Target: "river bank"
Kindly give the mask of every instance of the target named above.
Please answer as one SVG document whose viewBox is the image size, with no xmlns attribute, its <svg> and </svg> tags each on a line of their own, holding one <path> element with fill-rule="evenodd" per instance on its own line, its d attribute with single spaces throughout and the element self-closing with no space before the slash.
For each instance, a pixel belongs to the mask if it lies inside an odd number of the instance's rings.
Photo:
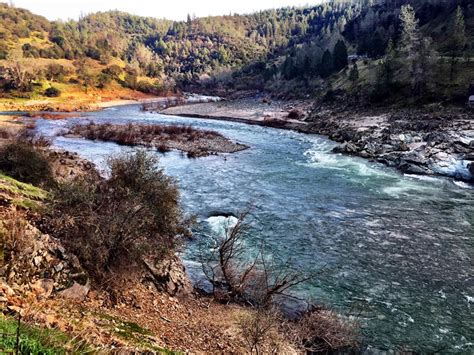
<svg viewBox="0 0 474 355">
<path fill-rule="evenodd" d="M 55 195 L 41 188 L 20 182 L 0 173 L 0 231 L 5 238 L 0 244 L 6 251 L 13 235 L 21 240 L 21 248 L 10 251 L 10 258 L 0 260 L 0 305 L 3 311 L 0 315 L 0 322 L 13 321 L 21 315 L 23 340 L 25 329 L 50 329 L 70 341 L 56 345 L 68 352 L 80 352 L 87 349 L 131 353 L 143 352 L 228 353 L 232 352 L 245 353 L 249 351 L 249 337 L 255 332 L 259 332 L 258 346 L 260 352 L 294 354 L 305 352 L 299 334 L 312 324 L 289 321 L 276 314 L 259 320 L 260 310 L 237 303 L 222 303 L 216 298 L 194 291 L 180 258 L 174 255 L 165 260 L 145 260 L 146 268 L 137 274 L 123 266 L 123 272 L 114 276 L 122 281 L 120 288 L 111 293 L 109 289 L 91 284 L 87 270 L 83 268 L 78 257 L 68 249 L 53 230 L 47 235 L 44 230 L 42 211 Z M 319 345 L 344 347 L 357 343 L 359 336 L 354 324 L 334 312 L 318 308 L 312 315 L 310 319 L 321 328 L 307 330 L 316 335 L 314 342 Z M 93 174 L 100 179 L 94 164 L 77 154 L 51 147 L 36 147 L 50 162 L 54 179 L 67 185 L 77 177 Z M 253 322 L 264 322 L 266 328 L 262 333 L 257 327 Z M 6 140 L 6 144 L 16 143 L 11 140 Z M 24 199 L 29 203 L 20 203 Z"/>
<path fill-rule="evenodd" d="M 462 108 L 427 107 L 416 109 L 402 109 L 398 108 L 341 110 L 333 107 L 312 107 L 306 102 L 285 102 L 277 101 L 268 103 L 258 99 L 243 99 L 234 101 L 177 106 L 161 110 L 161 114 L 231 121 L 257 125 L 268 126 L 324 135 L 341 144 L 333 152 L 359 156 L 376 161 L 397 169 L 404 173 L 420 175 L 441 175 L 468 182 L 474 182 L 474 113 Z"/>
<path fill-rule="evenodd" d="M 325 135 L 331 139 L 343 144 L 333 150 L 337 153 L 354 155 L 373 160 L 395 168 L 406 174 L 447 176 L 459 180 L 467 182 L 474 182 L 474 113 L 463 108 L 453 107 L 432 106 L 423 108 L 411 109 L 407 108 L 395 109 L 377 109 L 346 111 L 315 109 L 309 117 L 310 131 Z"/>
</svg>

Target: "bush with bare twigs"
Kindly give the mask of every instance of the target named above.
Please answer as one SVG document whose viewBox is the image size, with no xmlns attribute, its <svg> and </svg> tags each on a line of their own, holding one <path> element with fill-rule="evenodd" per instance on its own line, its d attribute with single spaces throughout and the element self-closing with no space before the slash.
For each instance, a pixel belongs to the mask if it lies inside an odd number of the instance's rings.
<svg viewBox="0 0 474 355">
<path fill-rule="evenodd" d="M 265 353 L 276 354 L 283 353 L 285 352 L 284 347 L 285 339 L 282 338 L 282 325 L 286 323 L 279 311 L 273 307 L 268 308 L 260 308 L 246 314 L 241 317 L 238 323 L 241 335 L 247 345 L 248 353 L 257 355 Z"/>
<path fill-rule="evenodd" d="M 213 292 L 215 296 L 223 300 L 231 300 L 246 303 L 256 307 L 265 307 L 271 304 L 276 296 L 289 296 L 287 292 L 296 286 L 309 280 L 311 276 L 298 272 L 293 271 L 281 265 L 275 265 L 269 261 L 262 247 L 258 254 L 249 261 L 244 256 L 249 252 L 245 242 L 248 237 L 248 224 L 244 221 L 248 215 L 248 211 L 240 215 L 237 222 L 234 226 L 226 225 L 224 234 L 219 236 L 210 236 L 213 245 L 208 252 L 201 255 L 201 262 L 204 274 L 213 286 Z"/>
<path fill-rule="evenodd" d="M 315 308 L 303 314 L 293 326 L 293 330 L 295 341 L 299 347 L 301 347 L 308 353 L 331 353 L 335 351 L 349 351 L 357 348 L 359 344 L 359 328 L 357 323 L 352 320 L 344 318 L 340 315 L 330 310 L 319 309 Z"/>
<path fill-rule="evenodd" d="M 69 183 L 61 183 L 54 194 L 54 198 L 44 227 L 50 232 L 61 239 L 68 250 L 78 256 L 83 266 L 98 283 L 104 283 L 105 287 L 113 287 L 108 281 L 118 271 L 141 269 L 143 258 L 162 258 L 175 251 L 179 238 L 188 232 L 187 225 L 183 217 L 179 202 L 179 193 L 174 180 L 166 175 L 163 170 L 158 168 L 156 158 L 144 152 L 140 152 L 111 159 L 109 163 L 111 177 L 107 180 L 99 180 L 88 177 Z"/>
<path fill-rule="evenodd" d="M 188 126 L 179 126 L 134 124 L 120 125 L 90 123 L 86 125 L 79 125 L 72 128 L 71 133 L 82 136 L 87 139 L 109 141 L 124 145 L 148 145 L 157 141 L 164 145 L 168 141 L 194 141 L 198 139 L 207 139 L 215 137 L 223 137 L 218 132 L 203 130 L 198 130 Z"/>
</svg>

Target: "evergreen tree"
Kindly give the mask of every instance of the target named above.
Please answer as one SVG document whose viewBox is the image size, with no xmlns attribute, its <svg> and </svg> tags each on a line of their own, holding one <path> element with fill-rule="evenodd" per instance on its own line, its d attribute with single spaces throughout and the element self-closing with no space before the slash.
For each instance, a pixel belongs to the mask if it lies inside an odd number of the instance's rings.
<svg viewBox="0 0 474 355">
<path fill-rule="evenodd" d="M 420 22 L 416 18 L 414 9 L 409 5 L 405 5 L 401 7 L 400 18 L 402 29 L 401 39 L 400 46 L 400 51 L 409 58 L 413 59 L 413 58 L 416 53 L 416 49 L 419 44 L 421 36 L 418 23 Z"/>
<path fill-rule="evenodd" d="M 353 87 L 356 84 L 359 78 L 359 72 L 358 67 L 356 62 L 354 62 L 349 74 L 349 79 L 351 82 Z"/>
<path fill-rule="evenodd" d="M 320 73 L 321 77 L 325 78 L 329 76 L 333 71 L 333 57 L 330 51 L 326 50 L 323 55 L 320 66 Z"/>
<path fill-rule="evenodd" d="M 402 34 L 400 46 L 400 50 L 406 59 L 406 67 L 409 69 L 407 74 L 410 79 L 413 93 L 418 96 L 422 96 L 430 86 L 432 70 L 435 64 L 436 56 L 431 46 L 431 39 L 422 37 L 414 10 L 409 4 L 401 7 L 400 19 L 402 24 Z"/>
<path fill-rule="evenodd" d="M 347 66 L 348 62 L 347 48 L 344 42 L 345 41 L 339 40 L 336 44 L 334 48 L 334 52 L 333 57 L 334 64 L 333 67 L 335 71 L 339 71 Z"/>
<path fill-rule="evenodd" d="M 450 53 L 451 60 L 450 67 L 450 81 L 453 81 L 455 72 L 455 68 L 457 57 L 461 56 L 467 42 L 465 31 L 465 25 L 463 12 L 461 7 L 459 5 L 453 15 L 453 18 L 451 22 L 449 40 L 448 49 Z"/>
</svg>

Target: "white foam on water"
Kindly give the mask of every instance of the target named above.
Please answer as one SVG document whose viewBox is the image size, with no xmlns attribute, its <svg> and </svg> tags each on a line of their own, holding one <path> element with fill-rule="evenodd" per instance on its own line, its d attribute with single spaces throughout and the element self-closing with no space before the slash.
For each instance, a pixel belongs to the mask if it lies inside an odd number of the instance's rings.
<svg viewBox="0 0 474 355">
<path fill-rule="evenodd" d="M 439 178 L 431 176 L 425 175 L 406 174 L 404 174 L 404 176 L 412 179 L 431 182 L 438 183 L 443 181 Z"/>
<path fill-rule="evenodd" d="M 232 228 L 235 227 L 238 222 L 238 220 L 236 217 L 232 216 L 227 217 L 223 216 L 213 216 L 211 217 L 210 217 L 206 220 L 210 227 L 213 233 L 220 236 L 225 235 L 226 231 L 227 230 Z"/>
<path fill-rule="evenodd" d="M 474 186 L 464 182 L 460 181 L 453 181 L 454 184 L 459 187 L 463 189 L 473 190 L 474 188 Z"/>
</svg>

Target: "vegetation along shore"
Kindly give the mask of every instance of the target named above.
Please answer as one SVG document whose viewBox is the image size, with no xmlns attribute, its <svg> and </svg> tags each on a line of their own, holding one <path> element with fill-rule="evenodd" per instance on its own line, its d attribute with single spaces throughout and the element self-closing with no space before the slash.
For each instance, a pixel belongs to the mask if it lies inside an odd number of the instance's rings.
<svg viewBox="0 0 474 355">
<path fill-rule="evenodd" d="M 472 353 L 472 302 L 474 295 L 469 270 L 454 270 L 445 253 L 464 266 L 472 255 L 472 216 L 463 216 L 471 209 L 474 178 L 474 4 L 469 0 L 336 0 L 298 7 L 287 7 L 244 14 L 198 17 L 188 15 L 184 21 L 138 16 L 117 10 L 85 14 L 76 19 L 53 21 L 12 4 L 0 3 L 0 352 L 35 354 L 80 353 L 246 353 L 251 354 L 376 353 Z M 408 221 L 404 208 L 438 216 L 440 210 L 460 228 L 423 225 L 423 218 L 410 224 L 413 236 L 393 229 Z M 434 176 L 433 188 L 455 190 L 447 201 L 439 201 L 410 179 L 418 175 Z M 383 320 L 390 324 L 390 335 L 369 325 Z M 193 253 L 192 273 L 184 267 L 187 253 Z M 297 131 L 293 132 L 225 123 L 216 120 Z M 232 183 L 243 175 L 253 177 L 235 189 Z M 424 299 L 436 283 L 436 303 Z M 297 256 L 274 251 L 282 243 Z M 104 145 L 121 154 L 103 157 Z M 290 236 L 300 225 L 309 225 L 300 235 Z M 431 310 L 411 316 L 412 307 L 425 311 L 429 303 Z M 354 312 L 362 302 L 372 311 Z M 399 184 L 380 189 L 380 181 Z M 398 209 L 385 211 L 387 199 Z M 383 315 L 372 310 L 382 306 L 388 309 Z M 403 198 L 421 201 L 415 208 Z M 371 259 L 357 259 L 372 250 Z M 357 169 L 369 169 L 371 174 L 358 174 Z M 411 255 L 423 245 L 423 255 Z M 389 270 L 395 281 L 385 275 L 380 270 Z M 300 184 L 308 190 L 298 196 Z M 302 196 L 321 189 L 320 195 Z M 272 166 L 272 159 L 286 163 Z M 249 201 L 242 209 L 242 195 Z M 446 302 L 440 311 L 438 298 Z M 255 136 L 269 137 L 264 143 Z"/>
</svg>

